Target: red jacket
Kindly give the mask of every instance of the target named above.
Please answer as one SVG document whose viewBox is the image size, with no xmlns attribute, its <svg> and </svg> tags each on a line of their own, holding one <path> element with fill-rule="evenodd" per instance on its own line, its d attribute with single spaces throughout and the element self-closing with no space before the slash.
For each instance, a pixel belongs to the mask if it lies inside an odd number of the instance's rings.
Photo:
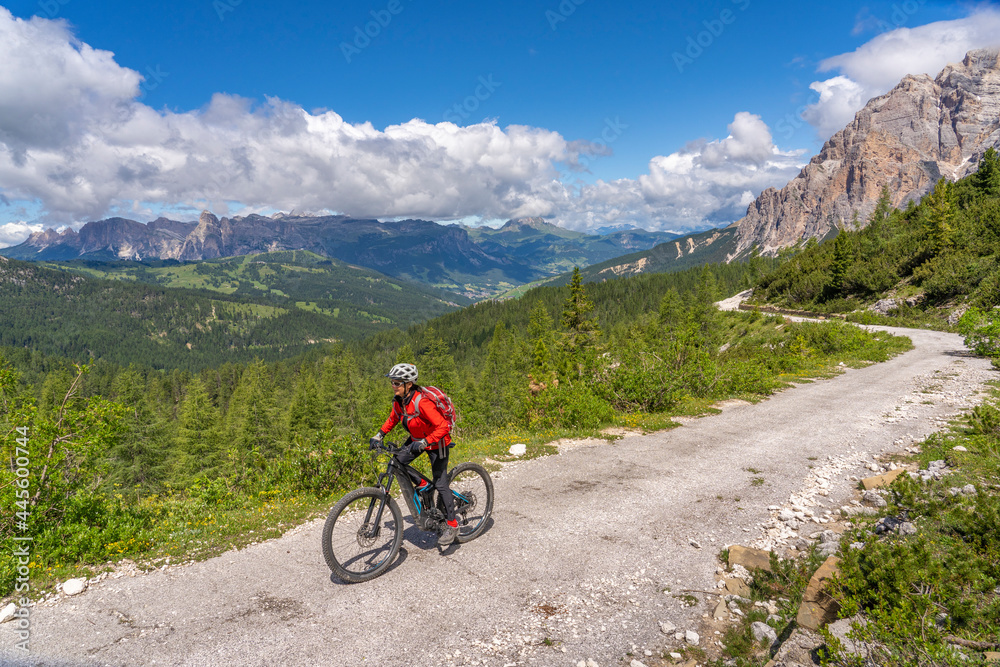
<svg viewBox="0 0 1000 667">
<path fill-rule="evenodd" d="M 387 434 L 401 421 L 413 440 L 424 438 L 428 443 L 427 449 L 432 450 L 438 449 L 442 444 L 446 447 L 452 445 L 450 436 L 451 424 L 442 414 L 432 398 L 423 394 L 418 402 L 417 395 L 421 391 L 415 390 L 405 399 L 394 398 L 390 414 L 380 430 L 383 435 Z"/>
</svg>

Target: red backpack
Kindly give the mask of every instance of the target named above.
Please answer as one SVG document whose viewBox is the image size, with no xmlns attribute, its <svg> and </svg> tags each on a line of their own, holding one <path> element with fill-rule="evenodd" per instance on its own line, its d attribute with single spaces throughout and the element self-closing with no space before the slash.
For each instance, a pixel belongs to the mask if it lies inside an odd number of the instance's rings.
<svg viewBox="0 0 1000 667">
<path fill-rule="evenodd" d="M 442 390 L 433 386 L 422 386 L 413 399 L 414 416 L 420 416 L 419 403 L 422 396 L 426 396 L 431 399 L 448 422 L 452 428 L 456 425 L 456 412 L 452 401 Z"/>
</svg>

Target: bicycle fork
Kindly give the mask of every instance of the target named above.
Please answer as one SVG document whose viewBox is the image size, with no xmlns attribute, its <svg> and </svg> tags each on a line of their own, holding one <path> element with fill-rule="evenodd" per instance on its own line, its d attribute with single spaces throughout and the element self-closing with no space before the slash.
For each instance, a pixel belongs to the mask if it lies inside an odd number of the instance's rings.
<svg viewBox="0 0 1000 667">
<path fill-rule="evenodd" d="M 381 530 L 381 520 L 386 504 L 390 498 L 392 476 L 387 473 L 379 474 L 378 485 L 384 492 L 376 511 L 374 503 L 370 504 L 365 517 L 364 526 L 370 526 L 371 534 L 367 536 L 373 538 L 378 538 Z M 373 511 L 374 513 L 374 522 L 373 519 Z"/>
</svg>

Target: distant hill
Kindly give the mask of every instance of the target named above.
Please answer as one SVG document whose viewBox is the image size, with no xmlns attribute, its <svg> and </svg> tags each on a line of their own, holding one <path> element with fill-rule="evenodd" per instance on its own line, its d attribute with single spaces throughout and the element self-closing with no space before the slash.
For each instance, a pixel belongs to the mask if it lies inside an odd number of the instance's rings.
<svg viewBox="0 0 1000 667">
<path fill-rule="evenodd" d="M 571 270 L 574 266 L 587 266 L 621 256 L 625 253 L 648 249 L 678 236 L 668 232 L 650 232 L 643 230 L 619 230 L 603 235 L 594 235 L 565 229 L 538 218 L 523 218 L 509 221 L 499 228 L 480 227 L 467 229 L 471 238 L 490 254 L 511 256 L 541 270 L 547 274 L 556 274 Z"/>
<path fill-rule="evenodd" d="M 71 268 L 78 273 L 0 257 L 0 345 L 28 348 L 80 361 L 98 357 L 124 366 L 133 362 L 156 368 L 198 369 L 258 358 L 272 360 L 294 356 L 323 343 L 360 337 L 382 330 L 406 325 L 456 309 L 456 305 L 430 293 L 365 270 L 354 278 L 342 265 L 326 267 L 314 257 L 239 259 L 232 262 L 189 264 L 172 262 L 157 266 L 117 267 L 120 272 L 113 281 L 79 274 L 114 275 L 116 268 L 84 261 Z M 146 284 L 139 279 L 200 287 L 218 280 L 219 293 Z M 330 285 L 342 280 L 344 288 L 338 294 Z M 235 284 L 232 294 L 221 293 Z"/>
<path fill-rule="evenodd" d="M 589 265 L 627 252 L 650 248 L 673 235 L 632 229 L 601 236 L 567 230 L 539 219 L 512 220 L 499 229 L 464 227 L 417 220 L 383 222 L 339 216 L 253 215 L 219 219 L 206 210 L 195 224 L 161 218 L 147 224 L 121 218 L 89 222 L 78 232 L 68 229 L 60 233 L 50 229 L 32 234 L 23 244 L 0 250 L 2 257 L 34 261 L 66 261 L 77 259 L 104 261 L 133 261 L 156 260 L 198 261 L 275 251 L 298 250 L 368 268 L 393 277 L 459 293 L 474 299 L 492 296 L 516 286 L 562 272 L 576 265 Z"/>
<path fill-rule="evenodd" d="M 206 290 L 315 311 L 331 312 L 338 310 L 372 311 L 370 320 L 387 320 L 400 327 L 419 322 L 471 303 L 468 298 L 389 277 L 369 269 L 326 258 L 307 251 L 280 251 L 203 261 L 181 262 L 174 260 L 154 260 L 145 262 L 76 260 L 68 262 L 43 262 L 44 266 L 95 277 L 148 283 L 168 287 Z"/>
</svg>

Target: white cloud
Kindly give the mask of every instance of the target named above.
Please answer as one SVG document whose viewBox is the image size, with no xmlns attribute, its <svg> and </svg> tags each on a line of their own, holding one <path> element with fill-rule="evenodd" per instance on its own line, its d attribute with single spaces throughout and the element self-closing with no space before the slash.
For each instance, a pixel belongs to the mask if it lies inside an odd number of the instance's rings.
<svg viewBox="0 0 1000 667">
<path fill-rule="evenodd" d="M 223 216 L 248 210 L 337 211 L 360 217 L 450 219 L 479 216 L 489 219 L 533 215 L 550 216 L 563 225 L 584 230 L 624 222 L 648 228 L 694 229 L 729 222 L 743 216 L 748 193 L 783 184 L 799 170 L 799 154 L 779 152 L 761 118 L 746 112 L 737 113 L 724 140 L 698 140 L 676 153 L 652 158 L 646 176 L 572 187 L 562 181 L 566 172 L 581 169 L 581 162 L 608 153 L 605 145 L 569 140 L 548 129 L 514 125 L 502 128 L 490 122 L 463 127 L 447 122 L 433 124 L 417 119 L 378 130 L 369 123 L 350 124 L 333 111 L 308 112 L 296 104 L 274 98 L 258 103 L 232 95 L 216 94 L 204 108 L 182 113 L 155 110 L 140 102 L 142 76 L 115 63 L 113 55 L 78 42 L 64 22 L 36 18 L 21 21 L 0 6 L 0 195 L 8 200 L 40 202 L 46 223 L 75 223 L 116 213 L 152 218 L 150 206 L 194 210 L 208 208 Z M 29 233 L 14 222 L 8 234 Z"/>
<path fill-rule="evenodd" d="M 839 71 L 839 75 L 823 81 L 814 82 L 810 87 L 820 93 L 820 99 L 803 113 L 803 118 L 815 127 L 823 140 L 846 126 L 871 98 L 888 92 L 907 74 L 936 76 L 947 64 L 961 61 L 967 52 L 974 49 L 1000 46 L 1000 9 L 983 5 L 966 18 L 932 23 L 914 28 L 901 27 L 881 34 L 851 52 L 828 58 L 820 63 L 820 71 Z"/>
<path fill-rule="evenodd" d="M 770 131 L 760 117 L 746 112 L 738 112 L 728 128 L 731 134 L 722 140 L 696 142 L 673 154 L 651 158 L 648 173 L 637 180 L 625 179 L 582 187 L 578 197 L 568 205 L 588 229 L 615 223 L 630 223 L 657 229 L 678 228 L 696 229 L 731 222 L 743 216 L 754 194 L 770 186 L 782 186 L 802 168 L 802 151 L 782 152 L 774 145 Z"/>
<path fill-rule="evenodd" d="M 18 244 L 24 241 L 30 233 L 43 230 L 43 226 L 37 223 L 31 224 L 21 221 L 0 224 L 0 248 L 7 247 Z"/>
</svg>

